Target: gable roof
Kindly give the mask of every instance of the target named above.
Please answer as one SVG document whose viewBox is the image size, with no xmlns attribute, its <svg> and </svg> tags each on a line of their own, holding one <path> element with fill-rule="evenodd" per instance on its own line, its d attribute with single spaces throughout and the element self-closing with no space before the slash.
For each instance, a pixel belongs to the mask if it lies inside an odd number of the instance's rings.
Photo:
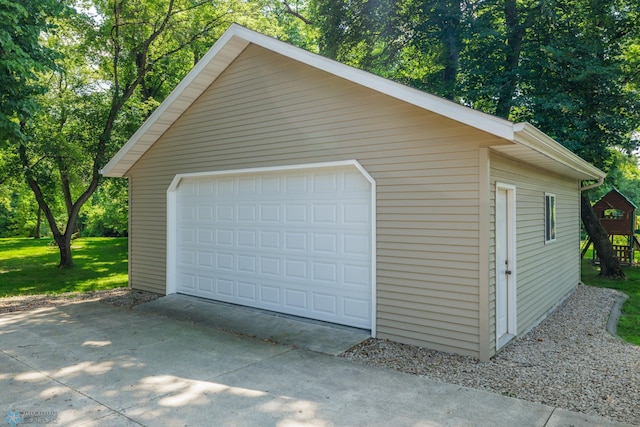
<svg viewBox="0 0 640 427">
<path fill-rule="evenodd" d="M 492 149 L 525 162 L 581 180 L 602 179 L 606 174 L 577 156 L 529 123 L 515 123 L 465 107 L 448 100 L 411 88 L 324 57 L 248 29 L 233 23 L 204 56 L 101 171 L 104 176 L 123 177 L 136 162 L 241 53 L 250 44 L 254 44 L 284 56 L 408 103 L 491 134 L 512 143 L 496 145 Z"/>
</svg>

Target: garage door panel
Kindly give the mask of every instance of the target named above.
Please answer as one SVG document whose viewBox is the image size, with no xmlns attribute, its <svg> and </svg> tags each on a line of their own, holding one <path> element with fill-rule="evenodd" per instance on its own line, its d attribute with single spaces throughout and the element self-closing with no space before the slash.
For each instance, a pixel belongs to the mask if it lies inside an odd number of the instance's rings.
<svg viewBox="0 0 640 427">
<path fill-rule="evenodd" d="M 237 232 L 237 246 L 243 248 L 244 250 L 248 250 L 255 249 L 257 244 L 257 233 L 255 229 L 238 229 Z"/>
<path fill-rule="evenodd" d="M 269 173 L 183 178 L 177 190 L 176 288 L 178 292 L 364 328 L 371 328 L 372 283 L 371 184 L 357 171 L 350 166 L 318 170 L 299 170 L 282 173 Z"/>
<path fill-rule="evenodd" d="M 197 238 L 197 242 L 209 246 L 213 243 L 215 242 L 214 235 L 215 237 L 215 230 L 204 226 L 198 229 Z"/>
<path fill-rule="evenodd" d="M 188 268 L 191 266 L 195 266 L 196 264 L 195 259 L 196 261 L 196 251 L 192 250 L 183 249 L 179 251 L 178 256 L 178 264 Z"/>
<path fill-rule="evenodd" d="M 327 294 L 313 292 L 313 308 L 315 312 L 322 313 L 329 315 L 336 315 L 338 312 L 338 300 L 336 296 L 332 294 Z"/>
<path fill-rule="evenodd" d="M 345 234 L 342 236 L 343 240 L 343 252 L 345 256 L 349 256 L 353 259 L 366 259 L 369 255 L 370 236 L 362 234 Z"/>
<path fill-rule="evenodd" d="M 260 232 L 260 249 L 281 249 L 281 232 L 274 230 L 266 230 Z"/>
<path fill-rule="evenodd" d="M 309 312 L 308 308 L 307 299 L 307 292 L 304 290 L 286 288 L 284 291 L 284 306 L 289 309 L 289 312 L 293 314 L 300 313 L 305 313 Z"/>
<path fill-rule="evenodd" d="M 344 300 L 344 316 L 354 320 L 354 322 L 361 321 L 365 321 L 369 316 L 369 305 L 368 301 L 362 299 L 345 297 Z"/>
<path fill-rule="evenodd" d="M 235 255 L 231 253 L 218 252 L 214 255 L 213 253 L 204 253 L 204 255 L 201 259 L 203 260 L 199 264 L 200 266 L 209 267 L 215 266 L 216 269 L 221 270 L 227 270 L 232 271 L 236 270 Z M 213 261 L 215 255 L 215 265 Z M 201 251 L 200 254 L 203 254 Z"/>
<path fill-rule="evenodd" d="M 260 302 L 268 306 L 272 306 L 272 308 L 278 308 L 281 304 L 281 293 L 282 289 L 278 286 L 262 285 L 260 287 Z"/>
<path fill-rule="evenodd" d="M 214 285 L 214 278 L 212 277 L 199 275 L 197 281 L 197 287 L 198 291 L 208 294 L 213 295 Z"/>
<path fill-rule="evenodd" d="M 314 261 L 312 263 L 312 279 L 316 282 L 321 282 L 324 284 L 328 283 L 334 285 L 338 282 L 338 266 L 334 263 Z"/>
<path fill-rule="evenodd" d="M 195 290 L 195 286 L 196 278 L 195 274 L 181 273 L 178 278 L 180 282 L 181 287 L 186 291 L 191 290 Z"/>
<path fill-rule="evenodd" d="M 235 245 L 235 230 L 227 228 L 220 228 L 215 230 L 215 242 L 217 246 L 221 246 L 226 247 Z"/>
<path fill-rule="evenodd" d="M 343 216 L 345 224 L 354 224 L 363 223 L 368 224 L 370 221 L 370 208 L 369 204 L 365 203 L 346 203 L 343 207 L 344 211 Z"/>
<path fill-rule="evenodd" d="M 311 248 L 315 254 L 334 254 L 338 252 L 338 237 L 337 233 L 315 232 L 312 235 L 312 243 Z"/>
<path fill-rule="evenodd" d="M 277 257 L 267 256 L 260 256 L 259 259 L 260 265 L 260 269 L 259 273 L 263 275 L 278 278 L 281 276 L 282 268 L 282 262 L 281 258 Z"/>
<path fill-rule="evenodd" d="M 304 281 L 308 281 L 307 272 L 307 260 L 286 258 L 284 262 L 284 278 L 289 279 L 300 280 Z"/>
<path fill-rule="evenodd" d="M 232 302 L 235 295 L 235 285 L 233 279 L 228 279 L 221 277 L 217 277 L 215 281 L 216 283 L 215 292 L 215 296 L 224 301 Z"/>
<path fill-rule="evenodd" d="M 260 212 L 260 221 L 263 223 L 272 223 L 278 225 L 281 221 L 281 205 L 279 204 L 266 203 L 259 206 Z"/>
<path fill-rule="evenodd" d="M 235 219 L 235 207 L 232 205 L 228 205 L 222 204 L 216 206 L 216 213 L 215 217 L 216 221 L 223 224 L 226 223 L 234 223 Z"/>
<path fill-rule="evenodd" d="M 307 214 L 308 208 L 306 204 L 297 204 L 293 203 L 291 204 L 287 204 L 284 208 L 285 215 L 284 216 L 284 223 L 291 225 L 297 224 L 306 224 L 308 221 L 308 216 Z"/>
<path fill-rule="evenodd" d="M 240 300 L 244 300 L 248 303 L 255 303 L 257 299 L 256 297 L 257 293 L 257 284 L 252 282 L 239 281 L 237 289 L 238 291 L 237 295 Z"/>
<path fill-rule="evenodd" d="M 346 287 L 357 287 L 358 289 L 367 288 L 369 287 L 370 276 L 369 265 L 345 265 L 343 268 L 343 282 Z"/>
<path fill-rule="evenodd" d="M 191 244 L 196 242 L 196 230 L 190 227 L 180 227 L 179 231 L 180 241 L 179 243 L 184 243 Z M 189 219 L 185 219 L 186 222 Z"/>
<path fill-rule="evenodd" d="M 252 273 L 256 273 L 257 256 L 248 255 L 238 255 L 237 260 L 237 268 L 239 272 Z"/>
</svg>

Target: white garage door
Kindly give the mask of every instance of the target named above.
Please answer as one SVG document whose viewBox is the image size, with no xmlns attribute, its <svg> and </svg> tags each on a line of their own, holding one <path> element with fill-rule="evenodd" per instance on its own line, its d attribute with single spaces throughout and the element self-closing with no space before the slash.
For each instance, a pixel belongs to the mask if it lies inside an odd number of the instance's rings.
<svg viewBox="0 0 640 427">
<path fill-rule="evenodd" d="M 176 292 L 281 312 L 341 324 L 372 329 L 372 185 L 353 164 L 329 167 L 275 171 L 247 172 L 182 178 L 176 191 Z"/>
</svg>

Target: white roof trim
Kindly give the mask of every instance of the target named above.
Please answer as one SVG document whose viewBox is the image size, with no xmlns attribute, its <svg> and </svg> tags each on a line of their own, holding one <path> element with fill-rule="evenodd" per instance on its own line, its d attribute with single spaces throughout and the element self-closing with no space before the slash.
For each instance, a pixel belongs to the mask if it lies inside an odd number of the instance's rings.
<svg viewBox="0 0 640 427">
<path fill-rule="evenodd" d="M 571 168 L 577 167 L 581 175 L 591 176 L 595 179 L 603 173 L 573 154 L 544 134 L 528 124 L 516 124 L 500 118 L 480 112 L 444 99 L 397 83 L 324 57 L 248 29 L 233 23 L 204 56 L 101 171 L 104 176 L 122 177 L 180 116 L 216 79 L 250 43 L 255 44 L 279 54 L 395 98 L 494 135 L 502 139 L 519 144 L 523 144 L 552 158 Z"/>
<path fill-rule="evenodd" d="M 517 123 L 513 125 L 514 129 L 514 142 L 520 145 L 525 146 L 563 165 L 572 169 L 579 174 L 586 175 L 581 179 L 599 179 L 605 177 L 607 174 L 575 154 L 529 123 Z"/>
</svg>

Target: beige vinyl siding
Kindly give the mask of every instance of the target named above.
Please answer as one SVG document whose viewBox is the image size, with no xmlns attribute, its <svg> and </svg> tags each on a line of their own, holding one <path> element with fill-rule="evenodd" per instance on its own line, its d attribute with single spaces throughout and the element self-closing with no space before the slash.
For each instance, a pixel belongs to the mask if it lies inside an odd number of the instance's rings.
<svg viewBox="0 0 640 427">
<path fill-rule="evenodd" d="M 522 334 L 538 323 L 546 313 L 560 302 L 576 287 L 580 280 L 579 238 L 580 216 L 579 184 L 576 180 L 562 177 L 551 172 L 538 170 L 493 153 L 491 158 L 492 192 L 492 225 L 495 214 L 495 182 L 511 184 L 516 186 L 516 211 L 517 307 L 517 322 L 518 334 Z M 545 193 L 552 193 L 556 195 L 557 226 L 556 241 L 545 244 L 544 207 Z M 492 269 L 491 281 L 492 285 L 491 306 L 495 313 L 495 269 Z M 492 232 L 491 260 L 495 262 L 495 232 Z M 495 323 L 491 326 L 495 332 Z M 494 314 L 491 321 L 495 322 Z"/>
<path fill-rule="evenodd" d="M 154 179 L 150 179 L 144 176 L 129 179 L 130 201 L 129 205 L 130 229 L 129 237 L 130 245 L 130 283 L 133 288 L 165 294 L 165 281 L 166 216 L 166 190 L 160 189 Z"/>
<path fill-rule="evenodd" d="M 357 159 L 377 182 L 377 330 L 380 337 L 474 356 L 478 356 L 478 150 L 480 146 L 499 143 L 495 137 L 270 52 L 251 44 L 138 162 L 129 172 L 135 197 L 132 201 L 132 283 L 133 287 L 165 292 L 166 189 L 176 173 L 239 169 Z"/>
</svg>

